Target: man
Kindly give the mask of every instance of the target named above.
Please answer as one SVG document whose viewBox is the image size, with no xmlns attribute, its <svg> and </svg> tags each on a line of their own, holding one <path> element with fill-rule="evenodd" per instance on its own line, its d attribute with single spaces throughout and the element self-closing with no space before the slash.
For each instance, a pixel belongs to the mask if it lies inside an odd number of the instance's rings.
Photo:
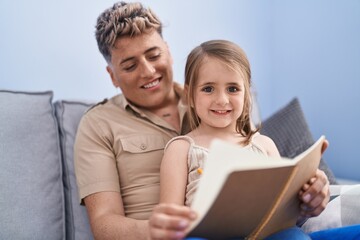
<svg viewBox="0 0 360 240">
<path fill-rule="evenodd" d="M 181 100 L 182 90 L 180 86 L 173 82 L 172 59 L 168 46 L 162 37 L 162 24 L 155 14 L 149 9 L 144 8 L 140 3 L 129 3 L 119 2 L 102 13 L 97 20 L 96 35 L 99 49 L 107 62 L 107 70 L 115 87 L 121 89 L 122 93 L 94 107 L 84 115 L 79 126 L 75 146 L 75 166 L 80 197 L 87 209 L 93 233 L 96 239 L 146 239 L 150 237 L 162 239 L 182 239 L 185 235 L 184 230 L 196 216 L 188 207 L 173 205 L 159 204 L 159 179 L 160 165 L 165 145 L 171 138 L 185 132 L 183 121 L 185 106 Z M 318 171 L 317 176 L 302 195 L 305 216 L 316 216 L 325 208 L 329 198 L 327 178 L 323 172 Z"/>
</svg>

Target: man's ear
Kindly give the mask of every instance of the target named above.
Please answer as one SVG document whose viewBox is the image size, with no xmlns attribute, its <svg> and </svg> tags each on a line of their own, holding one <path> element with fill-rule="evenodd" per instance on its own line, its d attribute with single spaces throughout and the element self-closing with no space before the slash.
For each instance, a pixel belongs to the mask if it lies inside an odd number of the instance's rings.
<svg viewBox="0 0 360 240">
<path fill-rule="evenodd" d="M 112 66 L 107 65 L 106 69 L 109 74 L 113 84 L 116 88 L 119 87 L 120 87 L 117 79 L 115 78 L 113 70 L 111 67 Z"/>
</svg>

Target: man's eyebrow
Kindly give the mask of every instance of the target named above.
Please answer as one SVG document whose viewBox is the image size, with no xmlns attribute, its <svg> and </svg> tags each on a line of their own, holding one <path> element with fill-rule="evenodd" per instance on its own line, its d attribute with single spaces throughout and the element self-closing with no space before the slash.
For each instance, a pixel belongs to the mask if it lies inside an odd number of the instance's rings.
<svg viewBox="0 0 360 240">
<path fill-rule="evenodd" d="M 146 50 L 145 53 L 145 54 L 155 50 L 160 49 L 159 47 L 155 46 L 153 47 L 152 47 Z"/>
<path fill-rule="evenodd" d="M 129 57 L 127 58 L 126 58 L 122 60 L 121 59 L 120 65 L 135 58 L 136 57 Z"/>
<path fill-rule="evenodd" d="M 156 46 L 154 47 L 152 47 L 148 49 L 143 53 L 146 54 L 150 52 L 161 48 L 158 47 Z M 124 59 L 119 63 L 122 64 L 126 62 L 134 59 L 136 57 L 129 57 Z"/>
</svg>

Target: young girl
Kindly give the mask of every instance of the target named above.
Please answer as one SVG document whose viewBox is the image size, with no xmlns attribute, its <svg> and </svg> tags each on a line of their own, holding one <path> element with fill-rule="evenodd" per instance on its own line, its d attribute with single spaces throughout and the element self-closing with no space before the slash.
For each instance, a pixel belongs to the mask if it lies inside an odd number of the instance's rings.
<svg viewBox="0 0 360 240">
<path fill-rule="evenodd" d="M 251 97 L 250 93 L 251 77 L 250 65 L 246 56 L 242 49 L 232 42 L 221 40 L 215 40 L 202 43 L 192 51 L 188 57 L 185 70 L 185 90 L 188 107 L 188 119 L 192 130 L 186 135 L 173 138 L 166 147 L 161 166 L 161 188 L 160 203 L 173 203 L 190 206 L 207 156 L 210 143 L 216 138 L 237 144 L 252 151 L 273 157 L 278 157 L 279 153 L 274 143 L 270 138 L 260 134 L 257 129 L 252 128 L 250 116 L 251 104 Z M 291 233 L 291 239 L 310 239 L 299 228 Z"/>
</svg>

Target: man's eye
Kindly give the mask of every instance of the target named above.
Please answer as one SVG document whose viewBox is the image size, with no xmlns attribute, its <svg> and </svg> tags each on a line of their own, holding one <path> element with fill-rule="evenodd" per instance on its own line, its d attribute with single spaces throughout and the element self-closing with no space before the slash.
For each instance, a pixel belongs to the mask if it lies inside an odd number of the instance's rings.
<svg viewBox="0 0 360 240">
<path fill-rule="evenodd" d="M 204 92 L 208 92 L 208 93 L 213 91 L 213 87 L 207 86 L 208 87 L 203 87 L 202 90 Z"/>
<path fill-rule="evenodd" d="M 238 92 L 239 90 L 239 88 L 234 86 L 228 88 L 228 92 L 235 93 L 233 92 Z"/>
<path fill-rule="evenodd" d="M 151 60 L 156 60 L 160 58 L 161 54 L 155 54 L 157 55 L 152 55 L 148 58 Z"/>
<path fill-rule="evenodd" d="M 125 66 L 122 68 L 126 71 L 131 71 L 135 69 L 135 64 L 132 65 L 126 66 Z"/>
</svg>

